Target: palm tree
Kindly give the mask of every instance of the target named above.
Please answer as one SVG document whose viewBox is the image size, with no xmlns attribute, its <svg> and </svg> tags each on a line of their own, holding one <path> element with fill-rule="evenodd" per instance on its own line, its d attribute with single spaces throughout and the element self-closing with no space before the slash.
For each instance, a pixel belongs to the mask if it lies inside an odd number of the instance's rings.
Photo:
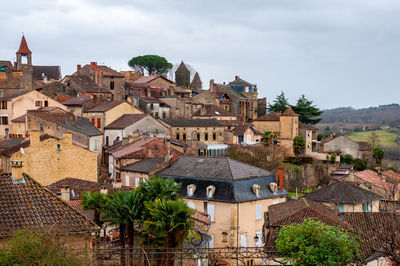
<svg viewBox="0 0 400 266">
<path fill-rule="evenodd" d="M 265 143 L 265 145 L 270 145 L 272 142 L 273 135 L 272 134 L 270 131 L 265 131 L 262 136 L 261 138 L 261 142 Z"/>
<path fill-rule="evenodd" d="M 155 199 L 176 200 L 181 197 L 178 193 L 182 185 L 175 183 L 174 179 L 170 178 L 162 178 L 158 176 L 152 176 L 149 180 L 141 183 L 137 190 L 139 192 L 143 195 L 143 199 L 146 201 L 154 201 Z"/>
<path fill-rule="evenodd" d="M 85 192 L 82 197 L 83 199 L 82 204 L 82 208 L 85 210 L 94 210 L 94 221 L 96 225 L 101 226 L 100 221 L 101 223 L 100 218 L 103 212 L 106 205 L 107 199 L 107 195 L 99 192 Z"/>
<path fill-rule="evenodd" d="M 144 233 L 152 236 L 150 242 L 142 244 L 147 244 L 157 248 L 166 248 L 166 256 L 163 261 L 162 265 L 174 265 L 174 259 L 173 255 L 168 255 L 173 253 L 167 251 L 170 249 L 179 248 L 192 232 L 191 229 L 193 222 L 191 219 L 191 215 L 193 215 L 194 211 L 188 207 L 183 200 L 177 200 L 173 201 L 162 199 L 157 199 L 154 201 L 148 201 L 144 203 L 149 213 L 149 218 L 143 222 L 143 229 Z"/>
<path fill-rule="evenodd" d="M 125 254 L 124 250 L 125 246 L 125 231 L 127 232 L 128 242 L 129 255 L 129 259 L 130 265 L 133 265 L 133 258 L 134 236 L 134 224 L 137 219 L 141 218 L 143 207 L 142 194 L 138 192 L 134 191 L 117 191 L 110 196 L 106 206 L 105 217 L 111 220 L 111 224 L 119 225 L 120 236 L 121 250 L 121 263 L 124 264 L 125 262 Z"/>
</svg>

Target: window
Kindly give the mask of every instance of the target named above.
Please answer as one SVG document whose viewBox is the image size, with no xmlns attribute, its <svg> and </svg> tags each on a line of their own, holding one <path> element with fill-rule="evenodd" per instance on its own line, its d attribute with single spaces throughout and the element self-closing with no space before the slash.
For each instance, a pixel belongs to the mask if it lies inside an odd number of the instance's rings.
<svg viewBox="0 0 400 266">
<path fill-rule="evenodd" d="M 253 186 L 252 184 L 252 189 L 254 194 L 258 197 L 260 196 L 260 186 L 256 184 L 254 184 Z"/>
<path fill-rule="evenodd" d="M 9 130 L 7 127 L 5 130 L 5 138 L 9 138 Z"/>
<path fill-rule="evenodd" d="M 339 151 L 337 150 L 339 149 L 337 145 L 335 145 L 334 148 L 335 151 Z"/>
<path fill-rule="evenodd" d="M 125 178 L 125 186 L 129 186 L 130 184 L 129 180 L 130 182 L 129 178 L 130 179 L 129 175 L 126 175 Z"/>
<path fill-rule="evenodd" d="M 372 210 L 372 204 L 371 202 L 367 202 L 367 203 L 362 204 L 362 211 L 365 212 L 371 212 Z"/>
<path fill-rule="evenodd" d="M 187 186 L 187 196 L 191 197 L 193 196 L 196 189 L 196 185 L 192 184 L 191 184 Z"/>
<path fill-rule="evenodd" d="M 193 202 L 189 201 L 187 204 L 188 207 L 194 210 L 195 210 L 195 204 Z"/>
<path fill-rule="evenodd" d="M 66 92 L 66 87 L 64 86 L 62 86 L 62 92 Z"/>
<path fill-rule="evenodd" d="M 180 136 L 180 134 L 178 132 L 176 135 L 176 139 L 179 140 Z"/>
<path fill-rule="evenodd" d="M 140 184 L 140 179 L 141 178 L 137 177 L 135 179 L 135 187 L 138 187 Z"/>
<path fill-rule="evenodd" d="M 210 235 L 209 246 L 209 248 L 214 248 L 214 236 Z"/>
<path fill-rule="evenodd" d="M 208 141 L 208 133 L 205 133 L 204 138 L 205 141 Z"/>
<path fill-rule="evenodd" d="M 262 217 L 261 212 L 261 206 L 262 205 L 258 204 L 256 206 L 256 220 L 261 220 L 261 215 Z"/>
<path fill-rule="evenodd" d="M 48 101 L 46 99 L 44 102 L 44 106 L 47 107 L 48 107 Z"/>
<path fill-rule="evenodd" d="M 213 139 L 215 142 L 216 138 L 216 133 L 213 133 Z"/>
<path fill-rule="evenodd" d="M 99 118 L 97 118 L 97 128 L 101 128 L 101 119 Z"/>
<path fill-rule="evenodd" d="M 242 234 L 241 237 L 241 246 L 242 248 L 246 248 L 247 244 L 247 234 Z"/>
<path fill-rule="evenodd" d="M 208 202 L 204 202 L 203 205 L 204 203 L 204 213 L 208 214 Z"/>
<path fill-rule="evenodd" d="M 201 139 L 200 133 L 197 133 L 197 141 L 200 141 Z"/>
<path fill-rule="evenodd" d="M 222 232 L 222 241 L 223 243 L 227 243 L 228 241 L 228 233 L 226 232 Z"/>
<path fill-rule="evenodd" d="M 114 81 L 110 81 L 110 90 L 114 90 Z"/>
<path fill-rule="evenodd" d="M 98 141 L 96 138 L 94 141 L 94 150 L 97 150 L 98 148 Z"/>
<path fill-rule="evenodd" d="M 311 135 L 311 133 L 309 132 L 307 132 L 307 136 L 310 137 Z"/>
<path fill-rule="evenodd" d="M 183 140 L 186 140 L 186 133 L 184 133 L 183 136 Z"/>
<path fill-rule="evenodd" d="M 7 101 L 2 101 L 1 104 L 1 109 L 7 109 Z"/>
<path fill-rule="evenodd" d="M 311 144 L 309 142 L 307 145 L 308 148 L 311 148 Z"/>
<path fill-rule="evenodd" d="M 109 136 L 106 136 L 106 146 L 109 146 Z"/>
<path fill-rule="evenodd" d="M 257 248 L 258 247 L 261 247 L 262 236 L 262 232 L 256 232 L 256 235 L 258 238 L 255 244 Z"/>
<path fill-rule="evenodd" d="M 95 118 L 92 118 L 91 121 L 92 124 L 95 125 Z"/>
<path fill-rule="evenodd" d="M 345 205 L 341 204 L 339 206 L 339 212 L 344 212 L 344 206 Z"/>
<path fill-rule="evenodd" d="M 215 192 L 215 187 L 213 185 L 209 185 L 211 186 L 208 186 L 206 190 L 207 194 L 208 199 L 209 198 L 212 198 Z"/>
<path fill-rule="evenodd" d="M 39 126 L 40 126 L 40 131 L 42 132 L 44 129 L 43 124 L 41 122 Z"/>
<path fill-rule="evenodd" d="M 8 125 L 8 117 L 7 116 L 3 116 L 2 118 L 1 116 L 1 122 L 0 120 L 1 124 L 2 125 Z"/>
<path fill-rule="evenodd" d="M 214 213 L 214 204 L 208 204 L 207 209 L 207 214 L 209 215 L 211 223 L 212 222 L 216 221 L 215 220 Z"/>
<path fill-rule="evenodd" d="M 57 150 L 60 151 L 61 149 L 61 145 L 59 144 L 57 144 Z"/>
<path fill-rule="evenodd" d="M 35 101 L 35 106 L 37 107 L 41 107 L 42 103 L 41 105 L 41 101 Z"/>
</svg>

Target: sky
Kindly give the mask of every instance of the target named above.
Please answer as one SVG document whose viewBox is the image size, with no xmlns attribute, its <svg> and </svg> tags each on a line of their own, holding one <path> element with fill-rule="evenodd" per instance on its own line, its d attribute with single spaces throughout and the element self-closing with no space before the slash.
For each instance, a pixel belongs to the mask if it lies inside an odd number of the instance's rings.
<svg viewBox="0 0 400 266">
<path fill-rule="evenodd" d="M 137 55 L 154 54 L 166 57 L 173 64 L 183 61 L 198 71 L 203 82 L 203 89 L 208 89 L 210 78 L 219 83 L 232 81 L 236 75 L 257 85 L 259 94 L 270 102 L 283 90 L 292 105 L 303 94 L 322 109 L 349 106 L 357 108 L 400 102 L 399 76 L 400 56 L 400 1 L 396 0 L 199 0 L 140 0 L 4 0 L 0 9 L 0 33 L 0 60 L 13 60 L 23 32 L 31 50 L 34 65 L 60 65 L 64 76 L 74 72 L 77 64 L 85 64 L 95 61 L 118 70 L 128 70 L 127 60 Z"/>
</svg>

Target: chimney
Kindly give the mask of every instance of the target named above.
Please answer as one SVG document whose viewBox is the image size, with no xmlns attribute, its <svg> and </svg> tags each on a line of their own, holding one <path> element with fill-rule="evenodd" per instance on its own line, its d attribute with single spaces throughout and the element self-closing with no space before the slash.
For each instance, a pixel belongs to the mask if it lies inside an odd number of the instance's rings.
<svg viewBox="0 0 400 266">
<path fill-rule="evenodd" d="M 235 76 L 235 80 L 238 80 L 239 78 L 239 76 Z"/>
<path fill-rule="evenodd" d="M 279 167 L 278 170 L 278 174 L 277 172 L 278 178 L 278 185 L 280 190 L 283 191 L 284 187 L 283 186 L 283 177 L 284 171 L 283 167 Z"/>
<path fill-rule="evenodd" d="M 70 201 L 71 199 L 71 193 L 70 186 L 66 185 L 62 185 L 64 186 L 61 186 L 61 199 L 65 201 Z"/>
<path fill-rule="evenodd" d="M 64 133 L 63 134 L 63 138 L 62 142 L 65 144 L 69 144 L 72 145 L 72 133 L 68 132 Z"/>
<path fill-rule="evenodd" d="M 91 70 L 95 70 L 97 67 L 97 62 L 91 62 L 90 65 Z"/>
<path fill-rule="evenodd" d="M 211 79 L 210 82 L 209 88 L 210 92 L 214 92 L 214 79 Z"/>
<path fill-rule="evenodd" d="M 81 69 L 81 65 L 79 63 L 77 66 L 78 75 L 79 73 L 79 72 Z"/>
<path fill-rule="evenodd" d="M 101 186 L 100 189 L 100 193 L 103 194 L 107 194 L 108 192 L 108 190 L 106 186 Z"/>
<path fill-rule="evenodd" d="M 145 91 L 146 89 L 146 97 L 151 97 L 151 90 L 149 86 L 146 86 Z"/>
<path fill-rule="evenodd" d="M 126 145 L 126 144 L 130 143 L 129 138 L 127 137 L 123 137 L 122 140 L 122 145 Z"/>
<path fill-rule="evenodd" d="M 14 181 L 16 182 L 23 181 L 22 168 L 23 170 L 23 161 L 15 160 L 11 160 L 11 175 Z"/>
<path fill-rule="evenodd" d="M 30 144 L 31 146 L 40 144 L 40 131 L 38 130 L 31 130 L 30 137 Z"/>
</svg>

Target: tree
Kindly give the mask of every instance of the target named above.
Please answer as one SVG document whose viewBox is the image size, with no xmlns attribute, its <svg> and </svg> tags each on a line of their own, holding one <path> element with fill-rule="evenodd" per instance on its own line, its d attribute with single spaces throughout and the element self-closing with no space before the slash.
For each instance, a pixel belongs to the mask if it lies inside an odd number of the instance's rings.
<svg viewBox="0 0 400 266">
<path fill-rule="evenodd" d="M 107 199 L 107 195 L 99 192 L 87 192 L 83 194 L 82 199 L 82 208 L 85 210 L 94 210 L 94 221 L 97 225 L 101 226 L 101 222 L 100 218 L 103 212 L 106 205 Z"/>
<path fill-rule="evenodd" d="M 352 164 L 354 160 L 353 156 L 349 154 L 345 154 L 340 156 L 342 164 L 343 163 L 348 164 Z"/>
<path fill-rule="evenodd" d="M 379 136 L 375 133 L 377 132 L 370 132 L 372 133 L 368 136 L 369 142 L 370 146 L 371 144 L 372 149 L 377 148 L 379 144 Z"/>
<path fill-rule="evenodd" d="M 355 262 L 358 257 L 359 250 L 359 242 L 357 238 L 352 236 L 347 232 L 340 228 L 327 225 L 321 222 L 310 219 L 306 219 L 305 221 L 299 224 L 293 225 L 282 226 L 279 231 L 275 244 L 279 255 L 289 262 L 295 265 L 346 265 L 350 263 Z"/>
<path fill-rule="evenodd" d="M 363 160 L 356 158 L 358 159 L 354 159 L 353 164 L 354 169 L 358 171 L 361 171 L 366 169 L 367 165 Z"/>
<path fill-rule="evenodd" d="M 332 153 L 330 157 L 330 160 L 332 164 L 334 164 L 336 160 L 336 156 L 337 158 L 336 153 Z"/>
<path fill-rule="evenodd" d="M 284 112 L 289 106 L 288 99 L 285 97 L 284 92 L 281 92 L 281 94 L 277 96 L 275 100 L 274 99 L 273 104 L 269 104 L 268 108 L 267 108 L 269 112 Z"/>
<path fill-rule="evenodd" d="M 145 205 L 148 210 L 150 215 L 147 220 L 144 221 L 143 226 L 143 231 L 144 235 L 151 236 L 144 240 L 143 244 L 159 248 L 166 248 L 166 255 L 164 256 L 164 260 L 160 265 L 174 265 L 173 252 L 169 252 L 169 249 L 179 248 L 188 237 L 192 235 L 191 227 L 194 225 L 190 215 L 194 215 L 194 211 L 188 207 L 183 200 L 170 201 L 163 199 L 157 199 L 154 201 L 149 201 L 145 202 Z"/>
<path fill-rule="evenodd" d="M 297 104 L 298 105 L 292 106 L 293 111 L 299 115 L 299 121 L 305 124 L 310 124 L 314 125 L 320 122 L 322 118 L 315 118 L 321 116 L 323 112 L 313 104 L 313 101 L 306 99 L 304 94 L 297 100 Z"/>
<path fill-rule="evenodd" d="M 376 161 L 377 164 L 380 165 L 381 165 L 381 162 L 384 156 L 384 150 L 380 148 L 374 148 L 372 151 L 372 155 Z"/>
<path fill-rule="evenodd" d="M 145 56 L 141 56 L 133 57 L 130 61 L 129 59 L 128 65 L 132 68 L 136 70 L 140 70 L 144 75 L 146 70 L 148 74 L 154 73 L 155 74 L 164 74 L 168 72 L 168 70 L 172 68 L 173 66 L 172 64 L 168 62 L 165 58 L 157 55 L 143 55 Z"/>
<path fill-rule="evenodd" d="M 261 142 L 265 143 L 266 145 L 270 145 L 272 142 L 273 136 L 271 132 L 269 131 L 265 131 L 267 132 L 264 132 L 262 137 L 261 138 Z"/>
<path fill-rule="evenodd" d="M 175 183 L 174 179 L 170 178 L 162 178 L 158 176 L 153 176 L 147 181 L 143 181 L 138 187 L 137 191 L 143 195 L 143 201 L 153 201 L 158 198 L 168 200 L 176 200 L 181 198 L 180 194 L 178 193 L 182 185 Z"/>
<path fill-rule="evenodd" d="M 305 138 L 302 136 L 296 136 L 293 140 L 293 149 L 296 156 L 298 160 L 298 164 L 299 162 L 299 157 L 304 151 L 306 147 L 306 145 Z"/>
</svg>

